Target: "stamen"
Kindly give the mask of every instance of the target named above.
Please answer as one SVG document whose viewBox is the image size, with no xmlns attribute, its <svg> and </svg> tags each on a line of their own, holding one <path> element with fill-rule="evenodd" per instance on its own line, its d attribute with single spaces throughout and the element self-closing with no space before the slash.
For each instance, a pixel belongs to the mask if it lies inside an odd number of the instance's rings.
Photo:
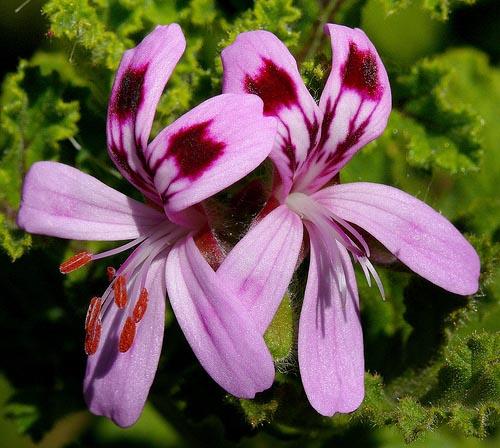
<svg viewBox="0 0 500 448">
<path fill-rule="evenodd" d="M 364 256 L 369 257 L 370 255 L 370 251 L 368 246 L 362 235 L 350 224 L 346 221 L 334 214 L 330 212 L 332 219 L 333 219 L 344 228 L 344 232 L 346 231 L 351 234 L 347 236 L 353 241 L 354 245 L 355 244 L 364 251 Z"/>
<path fill-rule="evenodd" d="M 369 273 L 373 277 L 381 295 L 382 299 L 385 300 L 385 293 L 383 285 L 381 280 L 377 272 L 370 261 L 365 257 L 360 257 L 358 260 L 364 272 L 367 279 L 369 286 L 371 286 L 371 282 L 370 280 Z"/>
<path fill-rule="evenodd" d="M 115 255 L 122 252 L 132 248 L 136 246 L 148 238 L 150 235 L 146 234 L 141 236 L 130 242 L 116 248 L 112 249 L 93 255 L 93 260 L 96 260 L 104 258 Z"/>
<path fill-rule="evenodd" d="M 146 311 L 148 302 L 148 292 L 146 288 L 143 288 L 135 305 L 134 308 L 133 312 L 133 316 L 135 323 L 139 323 L 143 317 Z"/>
<path fill-rule="evenodd" d="M 123 309 L 127 303 L 127 294 L 126 281 L 124 275 L 119 275 L 113 284 L 114 298 L 115 302 L 119 309 Z"/>
<path fill-rule="evenodd" d="M 91 321 L 92 325 L 88 328 L 86 332 L 85 343 L 85 351 L 88 356 L 95 354 L 99 345 L 102 330 L 102 326 L 100 320 L 97 320 L 93 322 Z"/>
<path fill-rule="evenodd" d="M 108 277 L 108 281 L 111 282 L 114 278 L 116 274 L 116 270 L 114 267 L 110 266 L 109 265 L 106 269 L 107 277 Z"/>
<path fill-rule="evenodd" d="M 136 325 L 133 319 L 129 316 L 126 320 L 121 332 L 119 342 L 119 351 L 123 353 L 128 351 L 131 347 L 133 343 L 135 337 L 136 329 Z"/>
<path fill-rule="evenodd" d="M 363 257 L 356 257 L 355 255 L 355 260 L 359 263 L 362 269 L 366 279 L 368 286 L 371 287 L 371 279 L 370 274 L 366 266 L 366 264 L 363 260 Z"/>
<path fill-rule="evenodd" d="M 85 330 L 87 330 L 94 325 L 97 320 L 98 320 L 99 314 L 101 310 L 102 304 L 102 299 L 98 297 L 93 297 L 90 302 L 85 321 Z"/>
<path fill-rule="evenodd" d="M 82 267 L 92 261 L 92 254 L 86 251 L 78 253 L 73 256 L 64 262 L 60 265 L 59 269 L 62 274 L 67 274 Z"/>
<path fill-rule="evenodd" d="M 385 300 L 385 293 L 383 285 L 379 276 L 375 269 L 369 260 L 366 260 L 366 263 L 367 267 L 376 283 L 383 300 Z"/>
</svg>

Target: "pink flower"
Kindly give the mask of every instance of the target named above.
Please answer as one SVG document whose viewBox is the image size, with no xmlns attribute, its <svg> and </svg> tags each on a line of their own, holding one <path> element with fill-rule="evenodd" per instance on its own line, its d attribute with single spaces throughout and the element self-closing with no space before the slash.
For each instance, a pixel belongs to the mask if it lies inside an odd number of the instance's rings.
<svg viewBox="0 0 500 448">
<path fill-rule="evenodd" d="M 262 334 L 269 325 L 285 292 L 298 261 L 303 238 L 310 244 L 309 271 L 298 331 L 298 359 L 303 386 L 311 404 L 321 414 L 330 416 L 337 412 L 351 412 L 359 406 L 364 396 L 364 358 L 357 289 L 351 258 L 360 264 L 368 279 L 371 274 L 382 289 L 379 278 L 369 260 L 369 249 L 358 228 L 364 229 L 411 269 L 432 282 L 452 292 L 465 295 L 475 293 L 478 287 L 479 260 L 475 251 L 451 223 L 424 203 L 392 187 L 364 182 L 340 185 L 330 183 L 356 152 L 383 132 L 391 109 L 391 91 L 386 71 L 373 45 L 361 30 L 328 24 L 325 28 L 331 39 L 333 54 L 332 67 L 318 106 L 301 80 L 294 58 L 276 36 L 266 31 L 243 32 L 222 54 L 225 92 L 258 94 L 263 100 L 265 114 L 279 118 L 277 142 L 270 156 L 276 168 L 274 199 L 277 207 L 254 226 L 229 254 L 216 273 L 227 281 L 250 312 Z"/>
<path fill-rule="evenodd" d="M 276 135 L 276 119 L 263 116 L 263 101 L 255 95 L 224 94 L 206 101 L 167 127 L 148 145 L 148 140 L 157 104 L 166 83 L 185 48 L 185 40 L 179 25 L 158 26 L 135 48 L 125 52 L 115 78 L 108 109 L 107 130 L 109 155 L 123 176 L 142 192 L 154 206 L 142 204 L 114 190 L 92 177 L 71 167 L 56 162 L 40 162 L 33 165 L 25 179 L 18 221 L 20 227 L 33 233 L 80 240 L 133 240 L 121 247 L 98 254 L 80 253 L 61 265 L 61 272 L 67 273 L 89 262 L 135 248 L 132 253 L 116 272 L 109 267 L 111 283 L 101 297 L 92 299 L 85 326 L 88 359 L 83 392 L 92 413 L 107 416 L 121 426 L 129 426 L 137 420 L 145 403 L 159 360 L 164 330 L 165 290 L 184 334 L 202 365 L 217 383 L 236 396 L 250 398 L 271 385 L 274 377 L 273 363 L 262 336 L 248 317 L 247 312 L 220 280 L 196 247 L 194 239 L 206 225 L 206 217 L 196 204 L 227 187 L 253 170 L 269 155 Z"/>
</svg>

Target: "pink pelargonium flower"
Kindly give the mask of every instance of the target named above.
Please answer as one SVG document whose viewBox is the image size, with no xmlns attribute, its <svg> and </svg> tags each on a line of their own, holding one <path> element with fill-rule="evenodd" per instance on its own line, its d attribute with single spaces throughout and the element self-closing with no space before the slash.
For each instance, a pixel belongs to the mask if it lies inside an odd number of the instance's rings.
<svg viewBox="0 0 500 448">
<path fill-rule="evenodd" d="M 233 287 L 235 294 L 249 310 L 262 333 L 266 330 L 285 292 L 298 261 L 305 227 L 310 250 L 309 271 L 298 331 L 298 359 L 303 386 L 311 404 L 321 414 L 330 416 L 337 412 L 351 412 L 359 406 L 364 396 L 364 358 L 357 289 L 351 258 L 360 264 L 369 282 L 371 273 L 382 290 L 379 278 L 369 260 L 369 248 L 358 228 L 364 229 L 411 269 L 435 284 L 457 294 L 473 294 L 478 288 L 479 260 L 475 251 L 451 223 L 424 203 L 393 187 L 365 182 L 340 185 L 329 183 L 358 150 L 383 132 L 391 109 L 391 93 L 386 71 L 373 45 L 361 30 L 329 24 L 324 28 L 330 36 L 333 54 L 332 69 L 317 106 L 301 79 L 294 58 L 276 36 L 266 31 L 243 32 L 222 54 L 225 92 L 258 94 L 263 100 L 265 114 L 279 118 L 277 142 L 270 156 L 277 169 L 273 201 L 277 206 L 255 225 L 227 256 L 217 273 Z"/>
<path fill-rule="evenodd" d="M 165 288 L 178 322 L 198 359 L 215 381 L 233 395 L 248 398 L 271 386 L 274 376 L 274 366 L 262 336 L 248 316 L 247 312 L 217 276 L 198 249 L 193 238 L 206 226 L 206 217 L 196 204 L 240 179 L 258 166 L 271 152 L 276 133 L 276 119 L 263 116 L 263 101 L 256 95 L 224 94 L 206 101 L 167 127 L 148 145 L 148 140 L 157 104 L 166 83 L 185 48 L 185 40 L 179 25 L 158 26 L 135 48 L 124 52 L 113 86 L 108 110 L 107 129 L 109 155 L 121 173 L 153 203 L 153 207 L 138 202 L 105 185 L 96 179 L 71 167 L 56 162 L 40 162 L 33 165 L 25 179 L 18 219 L 19 226 L 29 232 L 77 240 L 134 240 L 121 247 L 98 254 L 80 253 L 60 266 L 65 274 L 93 260 L 101 259 L 135 247 L 134 251 L 116 272 L 109 267 L 111 283 L 102 296 L 91 301 L 86 323 L 86 351 L 89 356 L 84 381 L 84 394 L 90 410 L 96 414 L 108 416 L 121 426 L 133 425 L 141 413 L 158 364 L 164 331 Z"/>
</svg>

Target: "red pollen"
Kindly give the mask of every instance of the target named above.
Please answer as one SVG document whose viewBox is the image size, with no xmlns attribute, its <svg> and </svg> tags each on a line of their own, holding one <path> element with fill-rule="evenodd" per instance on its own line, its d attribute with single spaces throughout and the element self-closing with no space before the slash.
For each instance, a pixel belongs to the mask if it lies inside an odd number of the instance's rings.
<svg viewBox="0 0 500 448">
<path fill-rule="evenodd" d="M 110 282 L 114 279 L 116 273 L 116 269 L 114 267 L 110 266 L 109 265 L 106 269 L 106 272 L 109 283 Z"/>
<path fill-rule="evenodd" d="M 244 86 L 247 93 L 258 95 L 264 101 L 264 115 L 275 115 L 284 107 L 289 108 L 298 102 L 298 98 L 295 83 L 289 74 L 282 68 L 275 65 L 273 61 L 266 58 L 262 58 L 263 63 L 257 75 L 253 77 L 247 74 L 244 81 Z"/>
<path fill-rule="evenodd" d="M 169 150 L 167 154 L 174 156 L 180 171 L 180 175 L 194 180 L 200 177 L 207 168 L 211 166 L 214 161 L 221 156 L 226 145 L 225 143 L 214 140 L 209 133 L 210 120 L 181 129 L 169 139 Z"/>
<path fill-rule="evenodd" d="M 146 311 L 148 302 L 148 292 L 146 288 L 143 288 L 140 293 L 139 297 L 134 307 L 133 314 L 133 318 L 135 322 L 135 323 L 139 323 L 142 319 Z"/>
<path fill-rule="evenodd" d="M 123 309 L 127 303 L 127 295 L 126 280 L 123 275 L 118 276 L 113 284 L 114 300 L 119 309 Z"/>
<path fill-rule="evenodd" d="M 90 302 L 85 321 L 85 330 L 87 330 L 95 325 L 95 323 L 99 320 L 99 316 L 102 306 L 102 299 L 98 297 L 93 297 Z"/>
<path fill-rule="evenodd" d="M 100 321 L 96 321 L 92 326 L 88 328 L 86 332 L 85 343 L 85 351 L 88 356 L 95 354 L 99 345 L 102 330 L 102 326 Z"/>
<path fill-rule="evenodd" d="M 67 274 L 82 267 L 92 261 L 92 254 L 86 251 L 81 252 L 76 254 L 64 262 L 60 265 L 59 269 L 62 274 Z"/>
<path fill-rule="evenodd" d="M 343 83 L 345 87 L 356 90 L 360 93 L 367 96 L 370 100 L 378 100 L 381 95 L 381 88 L 378 81 L 378 68 L 375 55 L 368 50 L 365 51 L 359 50 L 356 44 L 351 42 L 349 46 L 349 52 L 347 60 L 343 68 Z"/>
<path fill-rule="evenodd" d="M 119 351 L 123 353 L 127 352 L 131 347 L 133 343 L 135 337 L 136 329 L 136 325 L 133 319 L 129 316 L 126 320 L 121 332 L 119 342 Z"/>
</svg>

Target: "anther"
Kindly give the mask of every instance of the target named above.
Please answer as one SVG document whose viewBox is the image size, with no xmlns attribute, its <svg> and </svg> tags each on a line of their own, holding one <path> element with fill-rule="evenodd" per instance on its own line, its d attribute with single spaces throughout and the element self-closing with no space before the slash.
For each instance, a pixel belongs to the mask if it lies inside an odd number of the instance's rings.
<svg viewBox="0 0 500 448">
<path fill-rule="evenodd" d="M 73 256 L 64 262 L 60 265 L 59 269 L 62 274 L 68 274 L 68 273 L 78 269 L 83 266 L 92 261 L 92 254 L 86 251 L 83 251 Z"/>
<path fill-rule="evenodd" d="M 113 285 L 114 297 L 115 302 L 118 308 L 122 309 L 126 306 L 127 300 L 127 296 L 126 281 L 124 276 L 120 275 L 116 279 Z"/>
<path fill-rule="evenodd" d="M 135 322 L 135 323 L 139 323 L 143 317 L 146 311 L 148 302 L 148 292 L 146 288 L 143 288 L 136 303 L 134 307 L 133 314 L 133 318 Z"/>
<path fill-rule="evenodd" d="M 93 297 L 91 300 L 86 316 L 85 323 L 85 330 L 87 330 L 95 324 L 98 320 L 102 305 L 102 299 L 98 297 Z"/>
<path fill-rule="evenodd" d="M 116 273 L 116 269 L 114 267 L 110 266 L 109 265 L 106 269 L 107 277 L 108 277 L 108 281 L 111 282 L 114 278 Z"/>
<path fill-rule="evenodd" d="M 95 354 L 99 345 L 101 335 L 102 327 L 101 322 L 98 320 L 94 321 L 91 321 L 92 325 L 88 328 L 86 332 L 85 343 L 85 351 L 87 355 L 91 355 Z"/>
<path fill-rule="evenodd" d="M 133 319 L 129 316 L 126 320 L 121 332 L 119 342 L 119 351 L 123 353 L 128 351 L 131 347 L 133 343 L 135 337 L 136 329 L 136 325 Z"/>
</svg>

